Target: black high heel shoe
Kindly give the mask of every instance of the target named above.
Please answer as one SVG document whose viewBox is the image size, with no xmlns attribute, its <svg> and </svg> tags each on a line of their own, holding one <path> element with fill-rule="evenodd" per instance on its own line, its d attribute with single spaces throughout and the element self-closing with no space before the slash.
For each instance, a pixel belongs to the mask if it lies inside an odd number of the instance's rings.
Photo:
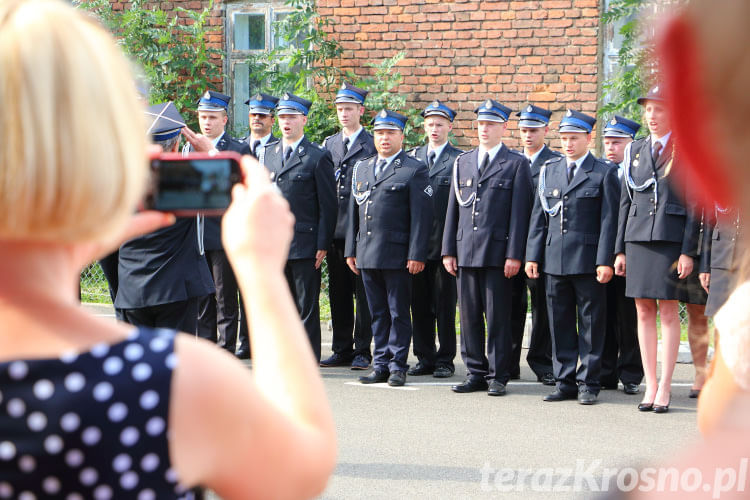
<svg viewBox="0 0 750 500">
<path fill-rule="evenodd" d="M 665 405 L 653 405 L 653 412 L 656 413 L 667 413 L 669 409 L 669 406 L 671 402 L 671 393 L 667 404 Z"/>
<path fill-rule="evenodd" d="M 650 411 L 654 410 L 654 406 L 653 403 L 640 403 L 637 407 L 639 411 L 645 412 L 646 411 Z"/>
</svg>

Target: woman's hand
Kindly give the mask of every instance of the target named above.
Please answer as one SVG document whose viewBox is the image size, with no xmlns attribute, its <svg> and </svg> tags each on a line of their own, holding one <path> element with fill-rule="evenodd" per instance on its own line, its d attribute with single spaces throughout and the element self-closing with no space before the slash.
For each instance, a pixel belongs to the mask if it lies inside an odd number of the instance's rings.
<svg viewBox="0 0 750 500">
<path fill-rule="evenodd" d="M 688 277 L 692 273 L 694 264 L 693 258 L 682 253 L 679 257 L 677 265 L 677 270 L 679 279 L 684 279 Z"/>
</svg>

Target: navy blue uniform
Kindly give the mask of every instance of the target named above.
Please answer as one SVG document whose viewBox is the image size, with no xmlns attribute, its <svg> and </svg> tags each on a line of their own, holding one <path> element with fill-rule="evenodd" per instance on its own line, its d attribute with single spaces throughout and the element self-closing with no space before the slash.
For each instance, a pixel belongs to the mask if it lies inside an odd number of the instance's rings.
<svg viewBox="0 0 750 500">
<path fill-rule="evenodd" d="M 463 151 L 447 143 L 429 170 L 429 181 L 433 191 L 433 221 L 425 270 L 413 277 L 413 284 L 411 305 L 413 326 L 413 352 L 426 368 L 432 368 L 439 365 L 454 371 L 454 359 L 456 355 L 456 341 L 455 318 L 457 299 L 457 293 L 455 277 L 448 273 L 442 264 L 441 251 L 445 219 L 450 191 L 450 180 L 455 160 Z M 412 156 L 427 164 L 428 145 L 424 145 L 411 151 Z M 435 341 L 435 332 L 436 327 L 440 347 L 436 350 Z"/>
<path fill-rule="evenodd" d="M 335 177 L 338 212 L 333 241 L 327 256 L 329 283 L 328 289 L 332 321 L 332 351 L 349 359 L 359 354 L 371 359 L 370 346 L 372 339 L 371 320 L 361 277 L 351 272 L 345 261 L 345 243 L 348 220 L 352 170 L 357 161 L 375 154 L 376 152 L 372 136 L 364 129 L 359 132 L 354 142 L 348 149 L 343 145 L 343 132 L 327 137 L 323 145 L 331 153 Z M 353 295 L 356 300 L 356 319 L 352 301 Z"/>
<path fill-rule="evenodd" d="M 726 301 L 734 288 L 742 258 L 741 249 L 737 243 L 742 241 L 742 224 L 738 210 L 733 208 L 726 209 L 718 206 L 712 211 L 706 211 L 703 242 L 699 269 L 700 273 L 710 273 L 709 293 L 705 312 L 706 316 L 713 316 Z"/>
<path fill-rule="evenodd" d="M 345 252 L 346 257 L 356 257 L 357 266 L 361 271 L 371 315 L 374 344 L 373 368 L 377 372 L 406 371 L 409 345 L 412 333 L 409 307 L 411 295 L 411 277 L 406 268 L 408 260 L 426 262 L 432 221 L 432 201 L 427 168 L 422 162 L 401 151 L 376 179 L 374 173 L 377 156 L 361 160 L 355 165 Z"/>
<path fill-rule="evenodd" d="M 569 184 L 567 177 L 567 160 L 563 158 L 547 162 L 543 186 L 543 198 L 553 213 L 546 212 L 539 195 L 535 197 L 527 248 L 527 261 L 539 263 L 546 275 L 547 302 L 553 346 L 553 369 L 558 391 L 571 395 L 578 394 L 578 385 L 594 394 L 598 394 L 600 387 L 600 372 L 606 313 L 606 298 L 604 285 L 596 281 L 596 267 L 601 266 L 613 267 L 618 198 L 617 173 L 603 161 L 588 153 Z M 580 368 L 576 371 L 579 355 L 581 361 Z"/>
<path fill-rule="evenodd" d="M 461 332 L 461 352 L 471 378 L 495 379 L 504 384 L 508 381 L 512 353 L 511 308 L 511 280 L 504 277 L 504 267 L 506 259 L 524 260 L 525 246 L 532 201 L 532 184 L 528 160 L 522 155 L 509 149 L 503 145 L 482 172 L 478 172 L 478 148 L 458 157 L 451 183 L 441 255 L 457 257 L 458 271 L 457 281 Z M 485 357 L 485 316 L 488 330 L 487 353 Z M 456 190 L 465 204 L 460 204 L 456 196 Z"/>
<path fill-rule="evenodd" d="M 331 155 L 327 150 L 303 137 L 287 161 L 283 162 L 283 142 L 265 147 L 264 165 L 269 169 L 273 180 L 289 203 L 295 219 L 295 231 L 290 247 L 285 273 L 317 360 L 320 360 L 320 324 L 319 301 L 321 272 L 314 267 L 316 251 L 329 249 L 334 232 L 337 212 L 333 168 Z"/>
</svg>

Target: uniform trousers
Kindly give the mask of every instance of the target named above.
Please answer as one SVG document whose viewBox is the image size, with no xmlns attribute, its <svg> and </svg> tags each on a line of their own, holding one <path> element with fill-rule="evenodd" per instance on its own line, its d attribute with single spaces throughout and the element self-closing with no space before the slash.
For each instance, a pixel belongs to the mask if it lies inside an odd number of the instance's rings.
<svg viewBox="0 0 750 500">
<path fill-rule="evenodd" d="M 552 337 L 553 372 L 558 390 L 567 394 L 577 394 L 580 386 L 595 394 L 599 394 L 600 388 L 601 357 L 603 349 L 606 324 L 606 294 L 604 286 L 597 281 L 595 274 L 587 274 L 559 276 L 547 274 L 546 281 L 549 320 Z M 580 356 L 580 368 L 576 369 Z"/>
<path fill-rule="evenodd" d="M 216 342 L 218 329 L 218 345 L 232 353 L 235 353 L 238 323 L 238 286 L 231 266 L 223 250 L 206 250 L 205 254 L 215 287 L 215 294 L 204 297 L 199 303 L 198 326 L 197 336 Z"/>
<path fill-rule="evenodd" d="M 308 336 L 316 361 L 320 362 L 321 343 L 319 299 L 321 282 L 321 269 L 315 269 L 315 259 L 295 259 L 287 261 L 284 272 L 303 324 Z"/>
<path fill-rule="evenodd" d="M 525 281 L 529 291 L 531 304 L 532 320 L 531 336 L 526 361 L 539 379 L 545 374 L 552 373 L 552 343 L 549 327 L 545 284 L 546 280 L 544 274 L 539 272 L 539 278 L 533 279 L 526 277 Z"/>
<path fill-rule="evenodd" d="M 130 324 L 147 327 L 164 328 L 174 329 L 191 334 L 196 334 L 198 310 L 200 297 L 195 297 L 186 300 L 146 307 L 120 310 L 124 321 Z"/>
<path fill-rule="evenodd" d="M 412 300 L 411 304 L 413 327 L 413 347 L 414 353 L 421 362 L 428 367 L 444 366 L 454 370 L 454 360 L 457 350 L 456 341 L 455 316 L 457 300 L 456 279 L 446 271 L 441 261 L 428 260 L 423 271 L 413 276 Z M 435 347 L 436 325 L 439 350 Z"/>
<path fill-rule="evenodd" d="M 510 375 L 509 370 L 512 353 L 511 304 L 511 280 L 504 277 L 503 267 L 491 267 L 481 268 L 459 267 L 457 280 L 461 333 L 461 353 L 471 378 L 495 379 L 504 384 L 508 382 Z M 485 317 L 488 331 L 485 342 Z"/>
<path fill-rule="evenodd" d="M 607 301 L 606 332 L 603 350 L 600 382 L 604 386 L 616 386 L 619 380 L 626 384 L 631 383 L 640 384 L 644 376 L 637 333 L 637 316 L 634 300 L 625 296 L 626 278 L 619 276 L 613 276 L 612 280 L 606 284 Z"/>
<path fill-rule="evenodd" d="M 520 376 L 520 361 L 525 325 L 526 315 L 528 307 L 528 298 L 523 270 L 510 279 L 511 283 L 511 320 L 512 342 L 512 353 L 509 370 L 511 377 L 515 378 Z"/>
<path fill-rule="evenodd" d="M 344 255 L 345 241 L 340 239 L 334 239 L 330 250 L 327 255 L 327 264 L 329 281 L 328 290 L 332 321 L 332 351 L 347 357 L 362 355 L 368 359 L 372 358 L 370 348 L 373 338 L 371 323 L 371 319 L 363 283 L 361 277 L 354 274 L 347 265 Z M 353 305 L 352 296 L 356 302 L 356 315 Z"/>
<path fill-rule="evenodd" d="M 240 320 L 239 326 L 237 351 L 246 351 L 250 353 L 248 325 L 248 318 L 247 318 L 242 295 L 240 291 L 239 298 L 239 312 Z"/>
<path fill-rule="evenodd" d="M 406 269 L 362 269 L 361 274 L 370 310 L 374 343 L 373 360 L 373 367 L 375 371 L 383 372 L 406 371 L 408 367 L 407 360 L 412 333 L 412 327 L 410 315 L 410 302 L 412 282 L 412 278 Z"/>
</svg>

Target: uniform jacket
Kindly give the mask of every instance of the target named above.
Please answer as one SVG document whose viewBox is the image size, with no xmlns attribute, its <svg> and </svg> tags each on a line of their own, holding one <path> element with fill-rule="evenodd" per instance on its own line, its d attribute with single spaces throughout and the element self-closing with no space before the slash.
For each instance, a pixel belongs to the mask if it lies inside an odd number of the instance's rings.
<svg viewBox="0 0 750 500">
<path fill-rule="evenodd" d="M 195 217 L 180 218 L 172 225 L 124 243 L 119 249 L 118 286 L 114 306 L 119 309 L 130 309 L 148 307 L 186 300 L 195 297 L 201 297 L 214 293 L 213 281 L 205 257 L 199 253 L 197 235 L 197 222 Z"/>
<path fill-rule="evenodd" d="M 738 242 L 742 242 L 742 228 L 739 214 L 736 209 L 728 209 L 723 213 L 718 209 L 706 211 L 699 272 L 711 273 L 711 269 L 719 269 L 731 271 L 736 271 L 741 263 L 742 255 L 738 246 Z"/>
<path fill-rule="evenodd" d="M 525 156 L 503 145 L 494 158 L 480 175 L 478 171 L 478 148 L 457 157 L 456 164 L 457 174 L 452 177 L 442 247 L 442 256 L 456 256 L 459 267 L 503 267 L 506 259 L 524 260 L 529 219 L 532 205 L 532 184 L 529 163 Z M 454 183 L 457 178 L 458 192 L 463 200 L 468 200 L 472 193 L 476 194 L 475 202 L 465 207 L 460 206 L 457 200 Z"/>
<path fill-rule="evenodd" d="M 221 238 L 221 216 L 215 216 L 213 217 L 205 217 L 203 241 L 205 250 L 223 250 Z M 250 154 L 250 146 L 245 142 L 237 140 L 231 137 L 225 132 L 217 143 L 215 148 L 219 151 L 234 151 L 241 155 Z M 186 148 L 189 153 L 194 150 L 189 143 Z"/>
<path fill-rule="evenodd" d="M 351 199 L 349 205 L 349 217 L 345 249 L 345 257 L 356 257 L 358 269 L 405 269 L 407 260 L 426 262 L 430 233 L 432 226 L 432 192 L 426 167 L 422 162 L 402 151 L 375 181 L 374 172 L 377 155 L 359 161 L 355 166 Z M 355 196 L 368 197 L 360 206 L 357 202 Z"/>
<path fill-rule="evenodd" d="M 619 196 L 617 172 L 612 166 L 588 153 L 569 184 L 567 180 L 567 159 L 562 157 L 548 161 L 546 167 L 544 196 L 550 209 L 562 200 L 562 207 L 553 217 L 544 211 L 538 192 L 534 201 L 527 246 L 527 261 L 543 264 L 544 273 L 554 275 L 594 274 L 597 266 L 613 266 Z"/>
<path fill-rule="evenodd" d="M 562 158 L 562 154 L 552 150 L 545 144 L 539 154 L 531 165 L 531 173 L 533 182 L 535 189 L 538 185 L 539 175 L 541 168 L 547 161 L 558 158 Z"/>
<path fill-rule="evenodd" d="M 334 238 L 345 240 L 348 221 L 348 212 L 351 189 L 351 172 L 355 163 L 359 160 L 376 154 L 373 138 L 364 128 L 358 135 L 355 141 L 347 151 L 343 143 L 343 133 L 341 132 L 328 137 L 324 140 L 323 145 L 331 154 L 333 160 L 334 178 L 336 182 L 336 188 L 338 212 Z"/>
<path fill-rule="evenodd" d="M 625 253 L 625 242 L 641 242 L 660 241 L 680 243 L 681 253 L 693 257 L 698 255 L 698 241 L 701 221 L 700 214 L 686 189 L 675 185 L 672 178 L 679 169 L 678 160 L 673 159 L 674 140 L 670 139 L 655 165 L 652 156 L 651 136 L 630 143 L 630 173 L 636 185 L 641 185 L 657 172 L 658 205 L 656 207 L 653 188 L 640 192 L 631 189 L 632 201 L 626 185 L 627 181 L 625 174 L 622 180 L 618 229 L 615 253 Z M 669 175 L 665 177 L 669 163 L 674 162 L 670 170 Z"/>
<path fill-rule="evenodd" d="M 326 250 L 330 247 L 335 228 L 337 211 L 333 167 L 330 152 L 304 137 L 292 154 L 286 164 L 282 166 L 283 152 L 283 142 L 279 141 L 265 148 L 264 164 L 269 169 L 273 180 L 289 203 L 296 220 L 295 231 L 289 253 L 288 260 L 314 258 L 317 250 Z"/>
<path fill-rule="evenodd" d="M 435 159 L 435 163 L 429 170 L 429 181 L 433 191 L 432 201 L 433 205 L 433 222 L 428 251 L 428 260 L 441 260 L 442 241 L 445 223 L 445 219 L 451 186 L 450 185 L 451 176 L 455 160 L 463 151 L 454 147 L 449 142 L 444 148 L 439 157 Z M 428 145 L 413 149 L 410 154 L 427 164 Z"/>
</svg>

